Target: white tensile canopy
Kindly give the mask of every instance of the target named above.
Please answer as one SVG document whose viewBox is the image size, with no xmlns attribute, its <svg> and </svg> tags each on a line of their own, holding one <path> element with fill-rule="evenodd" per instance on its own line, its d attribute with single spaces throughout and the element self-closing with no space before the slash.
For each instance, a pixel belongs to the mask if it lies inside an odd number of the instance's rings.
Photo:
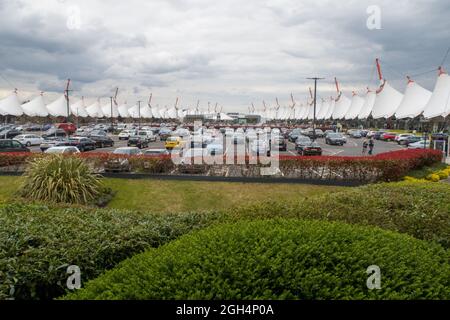
<svg viewBox="0 0 450 320">
<path fill-rule="evenodd" d="M 385 79 L 384 82 L 381 86 L 377 93 L 377 94 L 374 106 L 373 105 L 372 115 L 374 119 L 385 118 L 389 118 L 394 115 L 401 102 L 403 98 L 403 94 L 398 91 L 389 85 Z"/>
<path fill-rule="evenodd" d="M 353 95 L 349 109 L 345 115 L 344 117 L 346 120 L 350 120 L 355 119 L 357 118 L 366 100 L 355 93 L 353 93 Z"/>
<path fill-rule="evenodd" d="M 156 107 L 152 107 L 151 110 L 152 114 L 154 118 L 161 118 L 160 113 L 159 115 L 159 111 Z"/>
<path fill-rule="evenodd" d="M 146 119 L 152 118 L 152 111 L 149 105 L 145 104 L 146 105 L 141 106 L 141 108 L 140 112 L 141 118 L 148 118 Z"/>
<path fill-rule="evenodd" d="M 376 97 L 376 92 L 375 92 L 368 90 L 364 99 L 364 103 L 358 115 L 358 119 L 365 119 L 369 117 L 372 111 L 373 107 L 375 103 Z"/>
<path fill-rule="evenodd" d="M 51 103 L 46 106 L 49 114 L 52 116 L 68 116 L 67 107 L 67 101 L 65 95 L 63 95 Z"/>
<path fill-rule="evenodd" d="M 299 119 L 303 120 L 306 120 L 308 116 L 309 110 L 309 103 L 305 104 L 307 105 L 303 105 L 303 106 L 301 114 L 301 118 Z"/>
<path fill-rule="evenodd" d="M 441 71 L 439 75 L 433 92 L 430 99 L 424 109 L 423 116 L 428 119 L 440 116 L 446 117 L 450 112 L 450 76 L 447 74 Z"/>
<path fill-rule="evenodd" d="M 308 120 L 312 120 L 314 115 L 314 104 L 312 101 L 312 103 L 308 105 L 308 113 L 306 119 Z"/>
<path fill-rule="evenodd" d="M 232 120 L 233 120 L 233 118 L 224 113 L 221 112 L 220 115 L 220 119 L 223 120 L 227 121 Z"/>
<path fill-rule="evenodd" d="M 129 109 L 128 110 L 129 116 L 134 119 L 139 118 L 139 109 L 138 105 L 135 105 L 133 106 Z"/>
<path fill-rule="evenodd" d="M 22 108 L 25 114 L 29 116 L 35 116 L 44 117 L 48 115 L 48 112 L 44 102 L 42 94 L 41 94 L 29 102 L 22 105 Z"/>
<path fill-rule="evenodd" d="M 397 119 L 413 118 L 419 115 L 424 111 L 425 107 L 430 99 L 432 94 L 430 91 L 425 89 L 412 80 L 409 80 L 407 85 L 403 99 L 400 105 L 396 110 L 395 115 Z"/>
<path fill-rule="evenodd" d="M 88 112 L 87 114 L 86 108 L 84 103 L 84 99 L 81 99 L 70 106 L 71 114 L 77 117 L 88 117 Z"/>
<path fill-rule="evenodd" d="M 105 117 L 112 118 L 110 117 L 116 118 L 119 116 L 118 107 L 113 101 L 112 106 L 112 116 L 111 113 L 111 103 L 108 103 L 102 106 L 102 112 Z"/>
<path fill-rule="evenodd" d="M 331 119 L 334 112 L 335 106 L 335 100 L 332 98 L 330 98 L 327 112 L 326 113 L 325 118 L 326 120 Z"/>
<path fill-rule="evenodd" d="M 351 100 L 346 96 L 342 93 L 340 93 L 340 94 L 336 100 L 333 113 L 332 115 L 333 119 L 337 120 L 339 119 L 343 119 L 346 114 L 348 111 L 351 105 Z"/>
<path fill-rule="evenodd" d="M 0 115 L 6 115 L 19 116 L 23 115 L 23 111 L 21 107 L 20 102 L 16 93 L 14 93 L 1 100 L 0 101 Z"/>
<path fill-rule="evenodd" d="M 170 108 L 167 112 L 168 118 L 172 119 L 176 119 L 178 115 L 177 109 L 173 107 L 174 108 Z"/>
<path fill-rule="evenodd" d="M 320 120 L 324 120 L 326 116 L 326 114 L 328 110 L 329 105 L 329 101 L 327 100 L 321 100 L 321 105 L 319 111 L 317 115 L 317 119 Z"/>
<path fill-rule="evenodd" d="M 128 105 L 125 103 L 121 105 L 118 108 L 118 112 L 120 116 L 120 117 L 125 118 L 126 118 L 130 116 L 128 110 Z"/>
<path fill-rule="evenodd" d="M 101 118 L 104 116 L 101 108 L 100 105 L 99 101 L 95 101 L 95 102 L 86 108 L 86 110 L 89 116 L 93 118 Z"/>
</svg>

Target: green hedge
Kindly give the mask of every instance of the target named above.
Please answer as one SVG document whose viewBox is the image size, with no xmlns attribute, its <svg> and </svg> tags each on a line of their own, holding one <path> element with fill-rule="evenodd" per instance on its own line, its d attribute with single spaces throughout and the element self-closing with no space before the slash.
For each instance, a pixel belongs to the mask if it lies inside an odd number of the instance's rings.
<svg viewBox="0 0 450 320">
<path fill-rule="evenodd" d="M 397 183 L 385 183 L 354 188 L 350 188 L 343 191 L 324 194 L 318 196 L 300 200 L 294 203 L 270 202 L 248 206 L 243 208 L 236 208 L 228 212 L 229 218 L 233 220 L 248 219 L 257 219 L 279 217 L 286 217 L 305 218 L 346 222 L 347 223 L 376 226 L 390 230 L 408 234 L 416 238 L 431 241 L 436 241 L 446 248 L 450 248 L 450 185 L 442 183 L 428 183 L 401 182 Z"/>
<path fill-rule="evenodd" d="M 449 253 L 440 246 L 399 234 L 372 227 L 353 226 L 334 222 L 279 219 L 270 221 L 247 222 L 217 226 L 188 235 L 161 247 L 129 259 L 113 270 L 88 283 L 85 288 L 68 296 L 67 299 L 446 299 L 450 298 L 450 276 Z M 381 289 L 369 290 L 366 285 L 367 276 L 366 271 L 372 264 L 381 268 Z"/>
<path fill-rule="evenodd" d="M 373 185 L 349 189 L 292 203 L 274 202 L 222 211 L 200 213 L 196 212 L 177 214 L 143 214 L 122 210 L 51 207 L 39 205 L 8 205 L 0 208 L 0 300 L 10 297 L 10 285 L 14 285 L 16 299 L 47 299 L 59 296 L 64 292 L 67 276 L 65 272 L 67 265 L 73 264 L 82 266 L 82 281 L 92 279 L 123 260 L 152 247 L 157 247 L 195 229 L 199 229 L 220 222 L 231 222 L 244 219 L 257 220 L 278 217 L 306 218 L 326 220 L 334 220 L 355 224 L 371 225 L 408 234 L 416 238 L 437 242 L 446 248 L 450 248 L 450 186 L 442 183 L 403 183 L 396 183 Z"/>
<path fill-rule="evenodd" d="M 49 299 L 62 295 L 66 289 L 67 265 L 78 265 L 81 269 L 83 280 L 91 279 L 125 259 L 151 247 L 156 247 L 192 230 L 209 225 L 215 219 L 214 215 L 188 214 L 174 215 L 141 214 L 130 211 L 53 207 L 38 205 L 7 205 L 0 208 L 0 300 L 13 297 L 17 299 Z M 10 295 L 10 285 L 14 285 L 14 294 Z"/>
</svg>

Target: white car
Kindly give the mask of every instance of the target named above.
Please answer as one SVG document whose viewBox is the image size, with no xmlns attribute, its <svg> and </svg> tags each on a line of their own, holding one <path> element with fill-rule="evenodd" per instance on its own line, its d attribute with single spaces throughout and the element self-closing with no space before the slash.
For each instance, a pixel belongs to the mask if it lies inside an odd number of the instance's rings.
<svg viewBox="0 0 450 320">
<path fill-rule="evenodd" d="M 416 142 L 408 145 L 408 149 L 425 149 L 430 147 L 430 143 L 429 141 L 422 140 L 417 142 Z"/>
<path fill-rule="evenodd" d="M 260 156 L 259 155 L 269 156 L 270 154 L 269 146 L 267 141 L 265 140 L 256 140 L 252 143 L 251 148 L 251 150 L 252 154 Z"/>
<path fill-rule="evenodd" d="M 414 136 L 414 134 L 400 134 L 395 137 L 395 141 L 399 144 L 406 144 L 407 139 L 412 136 Z"/>
<path fill-rule="evenodd" d="M 134 130 L 122 130 L 124 131 L 120 132 L 118 136 L 119 140 L 127 140 L 132 136 L 136 135 L 136 131 Z"/>
<path fill-rule="evenodd" d="M 141 136 L 139 137 L 146 139 L 151 142 L 153 141 L 154 143 L 156 140 L 156 135 L 153 134 L 153 131 L 149 130 L 140 130 L 139 132 L 138 130 L 137 136 Z"/>
<path fill-rule="evenodd" d="M 41 137 L 37 135 L 31 134 L 22 134 L 24 135 L 19 135 L 14 138 L 16 140 L 17 140 L 27 147 L 35 145 L 39 145 L 44 142 L 44 139 Z"/>
<path fill-rule="evenodd" d="M 79 149 L 77 147 L 71 146 L 59 146 L 55 147 L 51 147 L 46 150 L 45 153 L 52 154 L 75 154 L 80 153 Z"/>
</svg>

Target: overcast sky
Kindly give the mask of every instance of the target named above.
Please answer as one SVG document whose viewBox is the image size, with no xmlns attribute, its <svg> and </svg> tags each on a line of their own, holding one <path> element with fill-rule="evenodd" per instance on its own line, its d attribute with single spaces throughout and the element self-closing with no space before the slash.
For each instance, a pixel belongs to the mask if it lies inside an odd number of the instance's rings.
<svg viewBox="0 0 450 320">
<path fill-rule="evenodd" d="M 63 92 L 65 79 L 73 79 L 73 96 L 87 96 L 88 102 L 98 97 L 105 99 L 119 86 L 119 102 L 127 101 L 130 106 L 137 100 L 146 100 L 152 91 L 155 105 L 173 105 L 177 96 L 183 106 L 194 106 L 199 98 L 201 107 L 206 108 L 208 103 L 222 105 L 225 111 L 245 111 L 252 102 L 260 109 L 263 99 L 273 106 L 277 96 L 282 104 L 288 104 L 291 91 L 298 102 L 305 101 L 310 83 L 305 77 L 318 76 L 326 77 L 318 87 L 320 96 L 334 95 L 334 76 L 340 80 L 342 89 L 350 95 L 352 90 L 362 93 L 367 85 L 375 86 L 374 58 L 381 57 L 384 76 L 400 91 L 404 91 L 406 74 L 415 75 L 417 82 L 429 89 L 433 89 L 436 72 L 417 75 L 438 67 L 450 45 L 450 0 L 403 1 L 243 0 L 107 0 L 0 0 L 0 97 L 7 96 L 14 87 L 18 87 L 21 99 L 32 98 L 41 90 L 46 92 L 47 103 Z M 366 11 L 369 5 L 377 5 L 381 10 L 381 30 L 368 30 L 366 23 L 369 15 Z M 449 69 L 450 56 L 444 65 Z"/>
</svg>

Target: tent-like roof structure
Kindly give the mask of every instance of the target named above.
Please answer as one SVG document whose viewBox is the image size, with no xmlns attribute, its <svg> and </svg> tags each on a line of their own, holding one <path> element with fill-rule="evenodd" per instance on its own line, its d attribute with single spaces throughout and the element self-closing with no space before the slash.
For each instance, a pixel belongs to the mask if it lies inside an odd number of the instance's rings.
<svg viewBox="0 0 450 320">
<path fill-rule="evenodd" d="M 425 89 L 412 80 L 408 80 L 408 82 L 402 101 L 396 111 L 395 115 L 397 119 L 409 118 L 413 118 L 419 115 L 424 111 L 425 107 L 430 99 L 432 94 L 430 91 Z"/>
<path fill-rule="evenodd" d="M 126 118 L 130 116 L 129 112 L 128 111 L 128 106 L 125 101 L 125 103 L 119 106 L 118 108 L 118 112 L 121 117 Z"/>
<path fill-rule="evenodd" d="M 335 102 L 334 110 L 332 116 L 334 120 L 342 119 L 344 118 L 350 107 L 352 102 L 349 98 L 342 93 L 341 92 Z"/>
<path fill-rule="evenodd" d="M 107 103 L 101 107 L 103 115 L 106 117 L 111 118 L 111 103 Z M 117 118 L 119 116 L 118 107 L 113 101 L 112 106 L 112 116 L 113 118 Z"/>
<path fill-rule="evenodd" d="M 423 116 L 428 119 L 440 116 L 446 117 L 450 112 L 450 76 L 443 72 L 442 68 L 440 68 L 438 78 L 436 82 L 434 90 L 429 100 L 424 109 Z"/>
<path fill-rule="evenodd" d="M 99 101 L 95 101 L 95 102 L 86 108 L 86 110 L 89 116 L 93 118 L 101 118 L 104 116 L 101 108 L 100 105 Z"/>
<path fill-rule="evenodd" d="M 365 99 L 361 97 L 354 92 L 352 98 L 350 106 L 347 112 L 344 117 L 347 120 L 356 119 L 358 116 L 365 102 Z"/>
<path fill-rule="evenodd" d="M 401 103 L 403 98 L 403 94 L 398 91 L 391 86 L 389 84 L 385 79 L 380 88 L 377 92 L 377 94 L 374 106 L 373 105 L 372 115 L 374 119 L 385 118 L 389 118 L 394 115 Z"/>
<path fill-rule="evenodd" d="M 375 103 L 376 96 L 376 92 L 372 91 L 369 88 L 364 99 L 364 103 L 358 115 L 358 119 L 365 119 L 369 117 L 372 111 L 373 107 Z"/>
<path fill-rule="evenodd" d="M 68 116 L 67 105 L 67 101 L 65 95 L 61 95 L 60 97 L 51 103 L 47 105 L 47 109 L 49 114 L 52 116 Z"/>
<path fill-rule="evenodd" d="M 84 98 L 83 98 L 69 106 L 72 114 L 73 115 L 77 117 L 88 117 L 88 112 L 87 114 L 86 108 L 84 102 Z"/>
<path fill-rule="evenodd" d="M 13 93 L 0 101 L 0 115 L 6 115 L 19 116 L 23 115 L 23 111 L 21 107 L 20 102 L 16 93 Z"/>
<path fill-rule="evenodd" d="M 23 110 L 26 115 L 31 116 L 46 117 L 48 114 L 48 112 L 43 99 L 43 95 L 41 94 L 35 98 L 27 103 L 26 103 L 21 106 Z"/>
<path fill-rule="evenodd" d="M 332 98 L 330 98 L 329 101 L 328 108 L 325 115 L 325 119 L 331 119 L 334 112 L 335 106 L 335 100 Z"/>
</svg>

